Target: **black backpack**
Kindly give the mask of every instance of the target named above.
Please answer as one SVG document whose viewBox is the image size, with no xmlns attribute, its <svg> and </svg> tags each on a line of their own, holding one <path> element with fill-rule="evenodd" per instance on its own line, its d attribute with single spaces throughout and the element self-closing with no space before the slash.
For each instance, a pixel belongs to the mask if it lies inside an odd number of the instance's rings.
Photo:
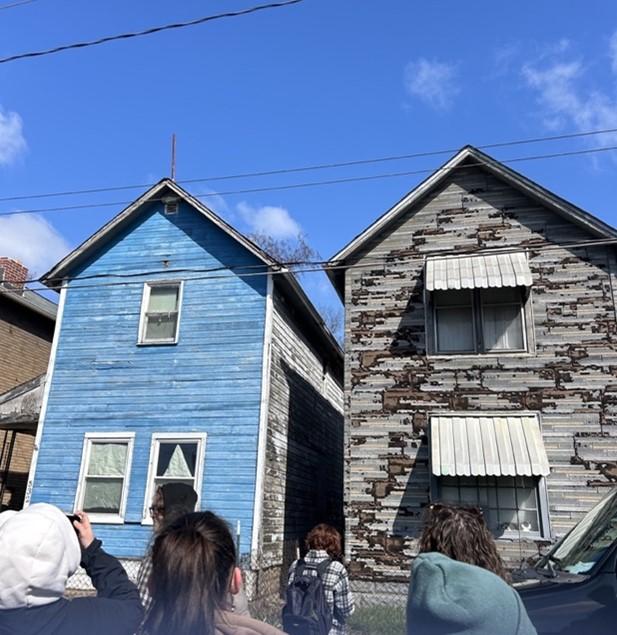
<svg viewBox="0 0 617 635">
<path fill-rule="evenodd" d="M 325 595 L 325 589 L 322 579 L 331 561 L 326 560 L 317 565 L 308 565 L 302 558 L 297 564 L 293 579 L 287 588 L 285 605 L 282 614 L 284 631 L 290 635 L 328 635 L 332 625 L 332 614 Z M 310 574 L 310 569 L 317 570 L 317 575 Z"/>
</svg>

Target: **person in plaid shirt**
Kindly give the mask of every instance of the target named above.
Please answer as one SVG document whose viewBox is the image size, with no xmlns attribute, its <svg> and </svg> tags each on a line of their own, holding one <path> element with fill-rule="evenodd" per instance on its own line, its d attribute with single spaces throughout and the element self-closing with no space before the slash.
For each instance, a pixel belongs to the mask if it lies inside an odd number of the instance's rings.
<svg viewBox="0 0 617 635">
<path fill-rule="evenodd" d="M 347 635 L 346 619 L 354 612 L 354 602 L 346 569 L 340 560 L 342 556 L 341 538 L 340 534 L 334 527 L 322 523 L 313 528 L 306 537 L 305 544 L 307 552 L 303 560 L 307 565 L 317 565 L 327 560 L 331 561 L 322 577 L 322 582 L 327 602 L 333 615 L 333 623 L 328 635 Z M 292 564 L 289 571 L 288 584 L 293 582 L 297 566 L 302 560 L 296 560 Z M 316 569 L 308 569 L 304 572 L 315 576 L 319 574 Z"/>
<path fill-rule="evenodd" d="M 153 522 L 154 535 L 158 534 L 165 525 L 186 514 L 194 511 L 197 501 L 197 494 L 191 486 L 183 483 L 168 483 L 162 486 L 157 487 L 152 501 L 152 505 L 149 509 Z M 149 587 L 149 582 L 152 571 L 152 564 L 151 549 L 149 549 L 141 564 L 137 578 L 137 585 L 146 616 L 151 606 L 151 599 Z"/>
</svg>

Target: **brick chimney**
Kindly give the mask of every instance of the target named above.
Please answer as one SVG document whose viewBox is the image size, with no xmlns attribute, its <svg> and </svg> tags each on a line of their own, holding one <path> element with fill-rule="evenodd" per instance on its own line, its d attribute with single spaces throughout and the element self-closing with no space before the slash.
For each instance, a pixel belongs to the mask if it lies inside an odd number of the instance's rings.
<svg viewBox="0 0 617 635">
<path fill-rule="evenodd" d="M 6 284 L 16 288 L 22 289 L 24 286 L 24 281 L 28 279 L 28 269 L 19 262 L 11 258 L 5 257 L 0 257 L 0 284 Z"/>
</svg>

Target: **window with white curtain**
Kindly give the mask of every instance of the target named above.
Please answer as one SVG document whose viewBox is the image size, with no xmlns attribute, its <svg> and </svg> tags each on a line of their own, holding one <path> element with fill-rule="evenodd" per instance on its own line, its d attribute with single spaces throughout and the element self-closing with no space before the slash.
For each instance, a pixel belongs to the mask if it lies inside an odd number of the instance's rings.
<svg viewBox="0 0 617 635">
<path fill-rule="evenodd" d="M 182 298 L 182 282 L 145 282 L 143 295 L 140 320 L 139 339 L 139 344 L 173 344 L 177 342 L 178 336 L 180 313 Z"/>
<path fill-rule="evenodd" d="M 438 499 L 444 503 L 475 507 L 481 509 L 488 528 L 497 536 L 520 534 L 530 537 L 537 537 L 545 535 L 547 531 L 546 523 L 544 519 L 547 503 L 544 488 L 539 478 L 525 476 L 507 477 L 503 476 L 461 477 L 438 477 Z"/>
<path fill-rule="evenodd" d="M 132 433 L 119 433 L 115 435 L 102 435 L 95 433 L 90 433 L 85 436 L 80 478 L 75 507 L 88 513 L 93 520 L 100 522 L 123 522 L 134 436 Z"/>
<path fill-rule="evenodd" d="M 435 291 L 432 295 L 435 352 L 447 354 L 526 351 L 524 320 L 524 292 L 522 288 L 503 287 L 486 289 Z"/>
<path fill-rule="evenodd" d="M 149 471 L 144 504 L 144 522 L 151 522 L 148 512 L 154 493 L 158 487 L 170 483 L 184 483 L 190 486 L 197 492 L 199 501 L 200 496 L 203 471 L 206 437 L 206 433 L 154 433 L 152 440 Z"/>
</svg>

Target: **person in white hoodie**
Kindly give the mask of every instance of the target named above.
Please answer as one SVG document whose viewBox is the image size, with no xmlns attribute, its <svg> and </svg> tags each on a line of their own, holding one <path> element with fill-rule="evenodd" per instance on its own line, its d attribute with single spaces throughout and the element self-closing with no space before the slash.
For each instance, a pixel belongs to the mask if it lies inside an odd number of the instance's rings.
<svg viewBox="0 0 617 635">
<path fill-rule="evenodd" d="M 73 524 L 58 507 L 43 503 L 36 503 L 19 512 L 9 511 L 0 514 L 0 635 L 132 635 L 142 620 L 142 610 L 138 591 L 117 559 L 103 551 L 100 540 L 95 539 L 87 514 L 79 513 Z M 81 563 L 90 577 L 98 596 L 70 600 L 63 598 L 67 581 Z"/>
</svg>

